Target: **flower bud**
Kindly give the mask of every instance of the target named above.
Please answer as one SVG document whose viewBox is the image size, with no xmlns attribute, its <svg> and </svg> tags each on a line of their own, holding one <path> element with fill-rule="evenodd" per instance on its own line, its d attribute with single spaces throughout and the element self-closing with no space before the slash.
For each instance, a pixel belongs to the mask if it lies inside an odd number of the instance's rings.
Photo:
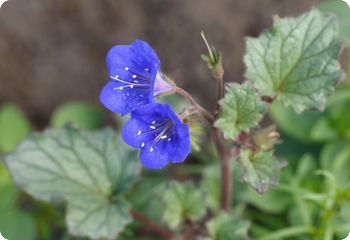
<svg viewBox="0 0 350 240">
<path fill-rule="evenodd" d="M 262 150 L 268 150 L 272 149 L 274 145 L 280 142 L 279 140 L 280 134 L 276 131 L 276 127 L 275 125 L 271 125 L 271 126 L 264 128 L 256 132 L 253 137 L 253 141 L 256 147 Z"/>
</svg>

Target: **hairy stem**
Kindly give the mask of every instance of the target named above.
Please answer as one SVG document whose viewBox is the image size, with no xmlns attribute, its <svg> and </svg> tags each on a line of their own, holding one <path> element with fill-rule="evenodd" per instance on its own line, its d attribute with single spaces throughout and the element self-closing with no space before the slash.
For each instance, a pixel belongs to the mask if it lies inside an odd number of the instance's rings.
<svg viewBox="0 0 350 240">
<path fill-rule="evenodd" d="M 228 212 L 230 210 L 232 198 L 232 192 L 233 188 L 232 179 L 232 174 L 230 161 L 232 156 L 231 151 L 229 151 L 225 145 L 223 136 L 221 132 L 217 128 L 213 127 L 213 135 L 215 144 L 220 158 L 221 164 L 221 209 Z M 220 110 L 221 106 L 220 106 L 219 102 L 224 96 L 224 83 L 222 75 L 217 75 L 222 77 L 216 77 L 217 83 L 217 103 L 215 112 L 214 117 L 215 120 L 219 118 Z"/>
<path fill-rule="evenodd" d="M 131 209 L 130 212 L 135 220 L 137 220 L 147 227 L 147 230 L 153 232 L 158 235 L 164 238 L 165 239 L 173 239 L 171 238 L 175 235 L 172 232 L 167 229 L 166 229 L 154 222 L 145 215 L 139 212 L 134 209 Z"/>
<path fill-rule="evenodd" d="M 213 115 L 209 113 L 206 109 L 199 105 L 192 97 L 192 96 L 183 89 L 178 87 L 175 87 L 175 92 L 179 93 L 181 95 L 187 99 L 197 110 L 201 113 L 210 124 L 212 124 L 214 123 L 214 119 Z"/>
<path fill-rule="evenodd" d="M 229 154 L 223 141 L 222 135 L 218 129 L 214 127 L 213 128 L 213 134 L 215 145 L 219 155 L 221 163 L 220 167 L 221 169 L 221 209 L 227 212 L 230 210 L 232 194 L 232 177 L 230 164 L 231 154 Z"/>
</svg>

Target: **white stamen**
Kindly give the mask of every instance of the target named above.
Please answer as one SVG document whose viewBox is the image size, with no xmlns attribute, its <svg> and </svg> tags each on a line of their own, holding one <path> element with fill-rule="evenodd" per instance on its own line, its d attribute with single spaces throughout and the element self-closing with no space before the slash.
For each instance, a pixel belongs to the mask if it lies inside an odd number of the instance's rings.
<svg viewBox="0 0 350 240">
<path fill-rule="evenodd" d="M 171 141 L 171 138 L 170 138 L 166 141 Z"/>
<path fill-rule="evenodd" d="M 141 147 L 144 147 L 145 145 L 144 141 L 143 143 L 142 141 Z"/>
<path fill-rule="evenodd" d="M 123 87 L 116 87 L 118 88 L 114 88 L 112 89 L 119 90 L 123 90 Z"/>
<path fill-rule="evenodd" d="M 152 151 L 154 150 L 152 146 L 150 149 L 150 152 L 154 152 Z"/>
<path fill-rule="evenodd" d="M 151 129 L 156 129 L 156 127 L 154 126 L 150 126 Z"/>
<path fill-rule="evenodd" d="M 147 72 L 150 70 L 147 68 L 143 69 Z"/>
<path fill-rule="evenodd" d="M 116 75 L 115 78 L 118 79 L 119 77 L 119 75 Z"/>
<path fill-rule="evenodd" d="M 134 80 L 135 83 L 139 83 L 139 81 L 138 80 Z"/>
<path fill-rule="evenodd" d="M 139 130 L 137 134 L 138 136 L 141 135 L 141 130 Z"/>
<path fill-rule="evenodd" d="M 136 78 L 137 76 L 136 75 L 132 75 L 132 78 Z"/>
<path fill-rule="evenodd" d="M 165 135 L 161 136 L 161 139 L 166 139 L 167 137 L 168 136 Z"/>
<path fill-rule="evenodd" d="M 152 121 L 152 124 L 155 124 L 156 122 L 157 121 Z"/>
<path fill-rule="evenodd" d="M 130 69 L 127 67 L 125 67 L 125 70 L 128 71 Z"/>
<path fill-rule="evenodd" d="M 130 85 L 131 90 L 134 86 L 135 85 Z"/>
</svg>

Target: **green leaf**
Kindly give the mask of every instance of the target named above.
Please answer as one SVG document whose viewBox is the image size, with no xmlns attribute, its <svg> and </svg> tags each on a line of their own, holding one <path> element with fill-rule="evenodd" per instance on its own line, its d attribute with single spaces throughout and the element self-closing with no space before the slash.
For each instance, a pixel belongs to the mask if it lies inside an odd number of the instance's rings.
<svg viewBox="0 0 350 240">
<path fill-rule="evenodd" d="M 146 215 L 157 222 L 160 222 L 163 215 L 163 209 L 158 206 L 162 206 L 163 196 L 166 189 L 166 177 L 159 176 L 160 172 L 151 172 L 143 176 L 141 180 L 137 183 L 130 194 L 128 194 L 128 198 L 134 208 L 140 212 L 144 213 Z"/>
<path fill-rule="evenodd" d="M 195 186 L 189 182 L 183 183 L 175 182 L 171 182 L 168 188 L 164 194 L 164 199 L 165 207 L 164 218 L 168 225 L 172 228 L 176 228 L 180 226 L 182 222 L 187 218 L 193 221 L 197 221 L 201 219 L 205 214 L 204 197 L 202 193 L 196 190 Z"/>
<path fill-rule="evenodd" d="M 17 185 L 30 194 L 39 199 L 52 202 L 67 201 L 67 213 L 66 220 L 70 234 L 78 236 L 88 236 L 94 239 L 101 238 L 114 239 L 132 219 L 129 213 L 129 205 L 124 198 L 124 194 L 131 188 L 140 171 L 140 165 L 134 160 L 135 156 L 128 149 L 115 135 L 112 130 L 106 129 L 92 133 L 67 127 L 62 129 L 47 130 L 41 134 L 32 134 L 18 146 L 15 152 L 8 155 L 5 160 L 13 178 Z"/>
<path fill-rule="evenodd" d="M 207 227 L 211 238 L 209 239 L 214 240 L 243 240 L 248 239 L 248 231 L 250 224 L 248 221 L 242 220 L 232 214 L 222 213 L 214 218 L 209 222 L 207 223 Z"/>
<path fill-rule="evenodd" d="M 220 211 L 221 191 L 221 172 L 219 163 L 209 165 L 204 170 L 202 166 L 202 177 L 200 183 L 200 187 L 201 191 L 205 193 L 205 202 L 208 207 L 214 212 Z M 232 192 L 232 196 L 233 204 L 241 202 L 242 198 L 245 194 L 247 188 L 245 183 L 243 185 L 241 181 L 238 176 L 231 179 L 235 190 Z M 235 167 L 236 162 L 231 160 L 231 166 L 232 176 L 237 176 L 242 175 L 242 169 Z"/>
<path fill-rule="evenodd" d="M 83 102 L 68 102 L 58 107 L 54 112 L 51 118 L 51 126 L 57 128 L 63 127 L 66 123 L 73 123 L 75 126 L 86 129 L 95 129 L 102 125 L 103 116 L 102 111 L 98 108 L 90 104 Z"/>
<path fill-rule="evenodd" d="M 28 213 L 23 211 L 16 206 L 16 201 L 18 197 L 18 191 L 14 187 L 11 182 L 7 181 L 2 181 L 1 171 L 0 172 L 0 194 L 1 198 L 0 205 L 0 233 L 2 233 L 5 238 L 13 240 L 21 240 L 23 239 L 34 240 L 36 235 L 36 231 L 34 223 L 34 219 Z M 22 231 L 18 231 L 18 227 L 19 225 Z M 0 171 L 1 169 L 2 166 L 0 166 Z"/>
<path fill-rule="evenodd" d="M 272 119 L 278 126 L 281 130 L 289 136 L 300 141 L 304 143 L 309 143 L 313 141 L 310 135 L 313 127 L 315 123 L 322 115 L 322 113 L 309 111 L 310 112 L 304 112 L 300 114 L 296 114 L 292 109 L 284 107 L 280 102 L 274 102 L 270 107 L 270 116 Z"/>
<path fill-rule="evenodd" d="M 0 152 L 7 152 L 13 150 L 18 143 L 25 138 L 30 128 L 30 124 L 29 123 L 22 112 L 19 108 L 12 104 L 4 104 L 0 109 Z"/>
<path fill-rule="evenodd" d="M 244 149 L 241 153 L 240 161 L 245 169 L 244 175 L 243 175 L 242 179 L 255 189 L 259 193 L 265 193 L 268 189 L 270 185 L 274 186 L 278 185 L 279 181 L 279 175 L 281 164 L 274 156 L 272 151 L 266 151 L 252 152 L 248 149 Z"/>
<path fill-rule="evenodd" d="M 328 1 L 324 1 L 320 4 L 319 8 L 322 12 L 331 13 L 336 15 L 338 19 L 340 27 L 340 33 L 342 37 L 350 47 L 350 23 L 349 19 L 350 13 L 350 9 L 346 3 L 342 0 L 330 0 Z"/>
<path fill-rule="evenodd" d="M 245 61 L 247 68 L 246 76 L 249 80 L 253 81 L 260 94 L 278 99 L 286 106 L 291 106 L 295 111 L 299 113 L 309 109 L 323 109 L 327 97 L 333 90 L 335 85 L 339 80 L 342 73 L 340 65 L 337 60 L 341 47 L 341 43 L 338 39 L 338 32 L 337 23 L 335 17 L 321 14 L 318 10 L 313 10 L 296 18 L 287 18 L 281 19 L 276 16 L 273 28 L 265 32 L 258 38 L 247 38 L 247 53 L 245 57 Z"/>
<path fill-rule="evenodd" d="M 335 142 L 329 144 L 324 147 L 321 153 L 321 158 L 320 162 L 321 162 L 322 169 L 329 171 L 334 177 L 336 181 L 337 186 L 341 188 L 345 188 L 350 187 L 350 175 L 347 173 L 350 168 L 350 148 L 348 142 Z"/>
<path fill-rule="evenodd" d="M 247 202 L 260 209 L 267 213 L 284 213 L 288 206 L 291 202 L 291 198 L 290 195 L 283 191 L 281 191 L 277 189 L 272 189 L 263 195 L 257 193 L 253 190 L 250 187 L 250 190 L 246 192 L 245 198 L 246 202 Z"/>
<path fill-rule="evenodd" d="M 324 118 L 321 118 L 316 122 L 311 130 L 311 131 L 310 135 L 313 140 L 318 141 L 329 141 L 337 139 L 338 135 L 335 129 L 333 129 L 330 123 L 326 117 L 322 117 Z"/>
<path fill-rule="evenodd" d="M 220 102 L 221 107 L 220 118 L 215 122 L 214 126 L 220 128 L 223 133 L 225 138 L 229 139 L 233 139 L 243 130 L 248 130 L 248 129 L 256 126 L 261 118 L 264 106 L 259 97 L 255 91 L 252 86 L 247 83 L 240 85 L 235 83 L 228 85 L 226 94 L 224 98 Z"/>
</svg>

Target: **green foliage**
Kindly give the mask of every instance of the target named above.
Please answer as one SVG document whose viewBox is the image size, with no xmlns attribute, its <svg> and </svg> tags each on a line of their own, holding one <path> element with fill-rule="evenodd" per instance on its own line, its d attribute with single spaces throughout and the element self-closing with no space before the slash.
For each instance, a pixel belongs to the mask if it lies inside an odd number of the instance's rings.
<svg viewBox="0 0 350 240">
<path fill-rule="evenodd" d="M 329 1 L 324 1 L 320 4 L 319 9 L 323 12 L 335 14 L 337 16 L 340 27 L 340 33 L 342 37 L 350 47 L 350 23 L 349 19 L 350 13 L 350 9 L 346 3 L 342 0 L 327 0 Z"/>
<path fill-rule="evenodd" d="M 337 186 L 343 189 L 350 188 L 350 174 L 348 174 L 350 167 L 350 148 L 349 143 L 345 142 L 335 142 L 326 145 L 323 149 L 321 153 L 321 157 L 320 161 L 322 169 L 325 169 L 331 173 L 334 177 Z"/>
<path fill-rule="evenodd" d="M 35 239 L 36 231 L 32 216 L 18 207 L 16 203 L 19 193 L 14 187 L 11 180 L 1 161 L 0 163 L 0 194 L 1 198 L 0 205 L 0 232 L 8 239 L 15 240 L 26 239 L 31 240 Z M 6 104 L 0 107 L 0 152 L 8 152 L 14 149 L 19 142 L 24 139 L 30 129 L 30 125 L 21 110 L 16 106 L 12 104 Z M 21 231 L 18 231 L 18 226 L 21 226 Z"/>
<path fill-rule="evenodd" d="M 68 102 L 58 107 L 54 112 L 51 118 L 51 126 L 57 128 L 63 127 L 66 123 L 71 123 L 78 127 L 88 129 L 96 129 L 102 125 L 103 116 L 102 111 L 98 108 L 90 104 L 83 102 Z"/>
<path fill-rule="evenodd" d="M 268 190 L 269 186 L 277 186 L 279 179 L 279 175 L 281 164 L 274 156 L 272 151 L 263 151 L 253 152 L 248 149 L 244 149 L 241 154 L 240 161 L 243 166 L 245 170 L 244 174 L 242 179 L 250 185 L 259 193 L 264 193 Z"/>
<path fill-rule="evenodd" d="M 244 220 L 239 219 L 239 218 L 232 214 L 222 213 L 221 213 L 210 221 L 207 225 L 208 230 L 211 237 L 210 239 L 213 240 L 244 240 L 249 239 L 248 236 L 249 222 Z"/>
<path fill-rule="evenodd" d="M 338 31 L 335 17 L 321 14 L 318 10 L 313 10 L 296 18 L 285 18 L 281 19 L 276 16 L 273 28 L 265 32 L 258 39 L 250 38 L 247 39 L 247 53 L 245 57 L 245 62 L 247 66 L 247 70 L 246 75 L 249 80 L 253 81 L 257 89 L 262 95 L 276 98 L 286 106 L 291 106 L 295 111 L 299 113 L 309 109 L 323 109 L 327 97 L 333 90 L 334 86 L 341 77 L 341 69 L 337 59 L 341 47 L 341 43 L 338 39 Z"/>
<path fill-rule="evenodd" d="M 28 132 L 30 128 L 30 124 L 29 123 L 22 112 L 19 108 L 12 104 L 4 104 L 0 109 L 0 152 L 8 152 L 14 149 L 17 143 L 24 139 Z"/>
<path fill-rule="evenodd" d="M 164 194 L 164 203 L 165 205 L 164 218 L 167 223 L 171 228 L 175 228 L 179 227 L 182 222 L 186 219 L 190 219 L 192 221 L 198 221 L 204 216 L 205 212 L 205 207 L 204 203 L 203 194 L 197 190 L 193 184 L 189 182 L 183 183 L 175 182 L 171 182 L 168 187 Z"/>
<path fill-rule="evenodd" d="M 220 128 L 224 135 L 228 139 L 233 139 L 243 130 L 247 130 L 250 128 L 255 127 L 261 118 L 264 107 L 259 97 L 254 90 L 250 84 L 246 83 L 242 85 L 236 84 L 232 84 L 228 85 L 227 90 L 224 99 L 220 102 L 222 111 L 221 109 L 220 117 L 215 123 L 216 127 Z"/>
<path fill-rule="evenodd" d="M 67 214 L 66 221 L 71 234 L 79 236 L 88 236 L 94 239 L 99 238 L 113 239 L 132 220 L 129 211 L 129 205 L 124 198 L 124 194 L 130 189 L 139 174 L 140 168 L 138 163 L 131 159 L 135 158 L 124 144 L 116 139 L 113 131 L 107 129 L 92 133 L 81 131 L 66 127 L 62 129 L 48 130 L 41 134 L 33 134 L 20 144 L 17 149 L 6 157 L 6 162 L 15 182 L 23 189 L 38 199 L 52 202 L 67 201 Z"/>
<path fill-rule="evenodd" d="M 21 210 L 17 208 L 16 204 L 16 200 L 18 196 L 18 191 L 9 183 L 0 182 L 0 194 L 1 198 L 0 205 L 0 231 L 6 239 L 17 240 L 26 239 L 30 240 L 34 240 L 36 235 L 37 234 L 32 216 L 28 213 Z M 18 230 L 20 225 L 20 231 Z"/>
<path fill-rule="evenodd" d="M 274 102 L 270 107 L 270 115 L 273 120 L 283 132 L 296 139 L 303 142 L 308 143 L 312 140 L 310 135 L 313 127 L 315 123 L 323 114 L 319 112 L 304 112 L 300 114 L 296 114 L 292 109 L 284 107 L 280 102 Z"/>
</svg>

